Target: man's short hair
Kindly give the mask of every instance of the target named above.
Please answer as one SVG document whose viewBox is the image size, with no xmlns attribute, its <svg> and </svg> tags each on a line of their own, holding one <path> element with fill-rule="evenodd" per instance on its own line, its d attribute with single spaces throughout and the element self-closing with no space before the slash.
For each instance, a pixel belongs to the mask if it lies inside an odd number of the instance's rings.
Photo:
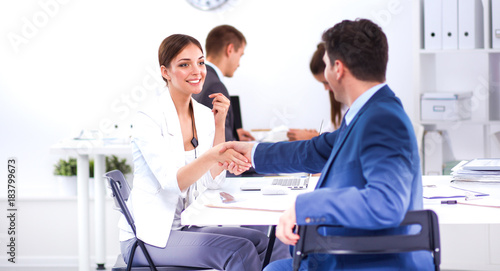
<svg viewBox="0 0 500 271">
<path fill-rule="evenodd" d="M 384 82 L 388 60 L 388 44 L 386 36 L 380 27 L 371 21 L 366 19 L 358 19 L 354 21 L 345 20 L 337 24 L 323 33 L 322 39 L 325 44 L 327 54 L 332 65 L 336 60 L 340 60 L 349 70 L 353 76 L 359 80 L 366 81 L 371 81 Z"/>
<path fill-rule="evenodd" d="M 245 38 L 243 34 L 238 30 L 234 27 L 229 25 L 221 25 L 212 29 L 207 36 L 205 45 L 206 51 L 207 56 L 217 57 L 229 44 L 233 44 L 236 51 L 241 47 L 247 43 Z"/>
</svg>

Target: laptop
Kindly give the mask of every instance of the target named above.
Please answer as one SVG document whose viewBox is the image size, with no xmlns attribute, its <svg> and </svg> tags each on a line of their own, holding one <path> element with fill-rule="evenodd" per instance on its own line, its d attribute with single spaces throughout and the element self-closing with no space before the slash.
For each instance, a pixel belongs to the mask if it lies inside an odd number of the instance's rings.
<svg viewBox="0 0 500 271">
<path fill-rule="evenodd" d="M 259 191 L 262 187 L 272 185 L 278 185 L 287 187 L 293 190 L 307 189 L 308 185 L 310 176 L 275 176 L 277 177 L 272 177 L 254 178 L 247 180 L 240 185 L 240 190 L 247 191 Z"/>
</svg>

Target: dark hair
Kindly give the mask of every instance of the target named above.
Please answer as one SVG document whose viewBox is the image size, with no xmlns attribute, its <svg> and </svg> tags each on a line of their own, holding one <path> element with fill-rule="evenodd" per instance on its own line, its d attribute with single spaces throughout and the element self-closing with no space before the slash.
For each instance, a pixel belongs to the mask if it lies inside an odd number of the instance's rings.
<svg viewBox="0 0 500 271">
<path fill-rule="evenodd" d="M 340 60 L 358 80 L 384 82 L 385 80 L 386 69 L 388 60 L 388 44 L 386 36 L 380 27 L 371 21 L 366 19 L 358 19 L 354 21 L 345 20 L 337 24 L 323 33 L 322 39 L 324 42 L 329 59 L 332 64 L 337 60 Z"/>
<path fill-rule="evenodd" d="M 325 47 L 324 43 L 318 43 L 316 50 L 313 55 L 310 62 L 310 69 L 313 75 L 323 74 L 326 66 L 323 60 L 323 57 L 325 53 Z M 335 128 L 337 128 L 340 126 L 342 118 L 341 106 L 342 104 L 335 99 L 333 92 L 329 91 L 328 90 L 330 102 L 330 112 L 331 120 Z"/>
<path fill-rule="evenodd" d="M 313 75 L 319 74 L 324 72 L 326 66 L 323 60 L 323 57 L 325 53 L 325 47 L 324 43 L 319 43 L 317 46 L 316 50 L 313 55 L 310 62 L 310 69 Z"/>
<path fill-rule="evenodd" d="M 229 25 L 221 25 L 212 29 L 207 36 L 205 45 L 207 56 L 211 56 L 215 57 L 219 54 L 225 49 L 227 45 L 232 44 L 234 45 L 235 50 L 239 50 L 240 47 L 247 44 L 246 40 L 243 34 L 238 30 L 234 27 Z"/>
<path fill-rule="evenodd" d="M 194 44 L 203 52 L 202 47 L 198 40 L 190 36 L 181 34 L 173 34 L 164 39 L 161 44 L 158 51 L 158 56 L 160 68 L 162 65 L 169 69 L 172 60 L 186 47 L 190 44 Z M 168 81 L 164 78 L 163 79 L 168 85 Z"/>
</svg>

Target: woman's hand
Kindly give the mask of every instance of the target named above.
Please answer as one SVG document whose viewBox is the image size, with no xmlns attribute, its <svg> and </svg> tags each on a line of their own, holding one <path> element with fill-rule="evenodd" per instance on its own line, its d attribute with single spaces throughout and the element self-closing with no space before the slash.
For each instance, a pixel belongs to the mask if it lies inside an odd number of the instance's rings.
<svg viewBox="0 0 500 271">
<path fill-rule="evenodd" d="M 216 127 L 221 124 L 225 124 L 226 118 L 229 108 L 230 104 L 230 100 L 220 93 L 214 93 L 208 96 L 214 100 L 212 102 L 213 106 L 212 111 L 214 115 L 215 123 Z"/>
<path fill-rule="evenodd" d="M 217 145 L 210 150 L 212 152 L 214 159 L 218 162 L 219 166 L 220 166 L 234 174 L 240 174 L 250 168 L 251 164 L 247 157 L 239 152 L 233 149 L 226 147 L 225 143 Z"/>
<path fill-rule="evenodd" d="M 288 133 L 287 131 L 287 136 L 289 140 L 289 141 L 304 140 L 308 140 L 319 135 L 319 134 L 316 130 L 312 129 L 289 129 Z"/>
</svg>

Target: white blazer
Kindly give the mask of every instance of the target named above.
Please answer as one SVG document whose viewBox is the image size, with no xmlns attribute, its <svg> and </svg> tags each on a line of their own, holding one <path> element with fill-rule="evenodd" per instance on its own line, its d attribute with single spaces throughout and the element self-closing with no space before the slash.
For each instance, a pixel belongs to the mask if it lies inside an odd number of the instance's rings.
<svg viewBox="0 0 500 271">
<path fill-rule="evenodd" d="M 134 218 L 136 227 L 137 237 L 148 244 L 159 247 L 165 247 L 169 237 L 179 197 L 186 197 L 186 192 L 181 192 L 176 179 L 177 171 L 186 164 L 184 147 L 179 120 L 175 107 L 168 90 L 165 90 L 155 101 L 144 110 L 139 112 L 133 126 L 132 146 L 133 150 L 134 170 L 133 188 L 127 204 Z M 213 114 L 209 108 L 192 99 L 194 115 L 199 144 L 196 150 L 198 156 L 205 152 L 212 147 L 215 133 L 215 124 Z M 196 186 L 200 194 L 205 189 L 217 189 L 225 180 L 225 170 L 220 175 L 213 179 L 209 171 L 197 181 Z M 134 237 L 131 229 L 122 215 L 119 223 L 120 233 L 120 241 L 124 241 Z"/>
</svg>

